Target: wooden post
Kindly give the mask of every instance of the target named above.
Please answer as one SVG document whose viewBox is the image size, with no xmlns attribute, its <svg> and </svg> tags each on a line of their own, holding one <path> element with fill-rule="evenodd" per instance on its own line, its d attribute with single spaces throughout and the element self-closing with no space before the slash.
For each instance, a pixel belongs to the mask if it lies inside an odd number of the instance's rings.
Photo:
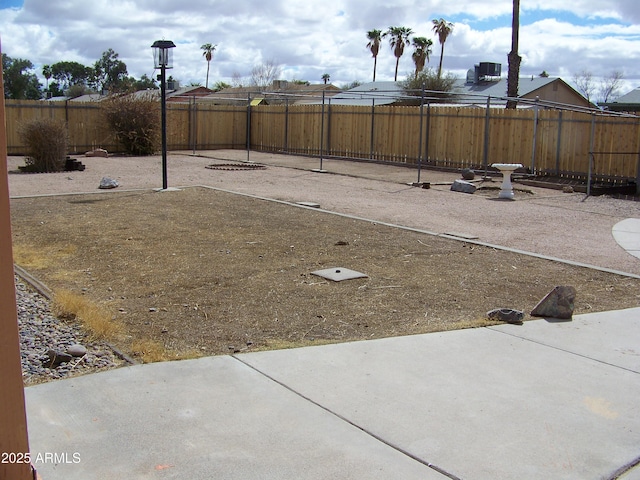
<svg viewBox="0 0 640 480">
<path fill-rule="evenodd" d="M 3 460 L 0 464 L 0 479 L 31 480 L 33 476 L 29 456 L 29 449 L 23 381 L 21 369 L 15 285 L 13 264 L 8 182 L 6 126 L 2 67 L 0 63 L 0 306 L 0 391 L 0 454 Z M 6 456 L 7 463 L 3 462 Z"/>
</svg>

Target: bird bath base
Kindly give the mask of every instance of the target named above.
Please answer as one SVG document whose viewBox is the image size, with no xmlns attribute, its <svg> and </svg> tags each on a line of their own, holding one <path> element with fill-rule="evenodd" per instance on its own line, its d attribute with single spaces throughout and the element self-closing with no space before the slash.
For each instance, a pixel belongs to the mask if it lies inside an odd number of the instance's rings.
<svg viewBox="0 0 640 480">
<path fill-rule="evenodd" d="M 503 176 L 503 180 L 498 198 L 514 200 L 515 195 L 513 191 L 513 187 L 511 181 L 511 175 L 516 169 L 524 167 L 522 164 L 507 164 L 495 163 L 491 165 L 491 166 L 501 171 Z"/>
</svg>

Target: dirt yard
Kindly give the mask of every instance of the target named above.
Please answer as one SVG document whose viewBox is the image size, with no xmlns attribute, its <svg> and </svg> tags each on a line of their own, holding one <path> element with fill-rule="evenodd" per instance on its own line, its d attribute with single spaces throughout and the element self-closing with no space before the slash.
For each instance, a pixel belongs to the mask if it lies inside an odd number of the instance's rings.
<svg viewBox="0 0 640 480">
<path fill-rule="evenodd" d="M 556 285 L 573 285 L 577 291 L 575 314 L 640 306 L 640 280 L 429 235 L 286 204 L 192 186 L 176 192 L 133 191 L 80 195 L 12 199 L 12 222 L 16 262 L 54 290 L 65 289 L 81 294 L 110 313 L 114 322 L 121 322 L 125 333 L 113 341 L 117 347 L 133 355 L 144 355 L 132 347 L 135 340 L 146 340 L 162 346 L 171 358 L 368 339 L 486 325 L 485 312 L 502 306 L 528 312 Z M 316 270 L 341 266 L 367 274 L 368 278 L 337 282 L 327 281 L 311 273 Z"/>
</svg>

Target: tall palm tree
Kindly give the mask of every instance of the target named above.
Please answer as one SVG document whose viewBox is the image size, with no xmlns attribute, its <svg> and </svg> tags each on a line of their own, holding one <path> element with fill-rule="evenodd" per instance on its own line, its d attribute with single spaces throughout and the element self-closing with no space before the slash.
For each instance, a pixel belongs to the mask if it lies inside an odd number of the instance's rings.
<svg viewBox="0 0 640 480">
<path fill-rule="evenodd" d="M 330 79 L 330 74 L 326 73 L 324 74 L 323 74 L 321 78 L 324 82 L 325 86 L 329 81 Z"/>
<path fill-rule="evenodd" d="M 452 32 L 455 24 L 448 22 L 442 18 L 438 20 L 432 20 L 433 26 L 433 30 L 438 36 L 439 43 L 441 44 L 441 51 L 438 72 L 438 78 L 441 77 L 443 57 L 444 49 L 444 45 L 448 37 Z"/>
<path fill-rule="evenodd" d="M 405 46 L 410 44 L 409 36 L 414 32 L 410 28 L 404 27 L 390 27 L 382 36 L 384 37 L 389 36 L 390 44 L 396 58 L 394 81 L 397 81 L 398 69 L 400 57 L 403 55 Z"/>
<path fill-rule="evenodd" d="M 210 43 L 206 43 L 201 46 L 201 48 L 204 52 L 203 51 L 203 55 L 206 59 L 207 63 L 207 68 L 206 83 L 205 88 L 208 88 L 208 80 L 209 76 L 210 62 L 212 59 L 213 53 L 218 45 L 213 45 Z"/>
<path fill-rule="evenodd" d="M 518 87 L 519 73 L 521 58 L 518 53 L 519 39 L 519 12 L 520 0 L 513 0 L 512 33 L 512 47 L 508 57 L 507 96 L 511 99 L 515 99 L 518 95 Z M 506 106 L 509 109 L 515 109 L 517 106 L 517 101 L 513 100 L 508 100 Z"/>
<path fill-rule="evenodd" d="M 367 32 L 367 38 L 369 41 L 367 47 L 371 52 L 374 59 L 373 82 L 375 82 L 376 74 L 377 58 L 381 41 L 382 35 L 382 31 L 380 30 L 374 29 Z"/>
<path fill-rule="evenodd" d="M 43 74 L 46 80 L 46 88 L 48 91 L 49 85 L 49 80 L 52 76 L 52 70 L 50 65 L 44 65 L 43 68 Z"/>
<path fill-rule="evenodd" d="M 425 63 L 428 63 L 430 59 L 430 55 L 432 52 L 431 46 L 433 45 L 433 41 L 424 37 L 413 37 L 412 43 L 414 47 L 414 51 L 412 55 L 412 58 L 416 67 L 415 74 L 415 78 L 417 78 L 418 74 L 424 69 Z"/>
</svg>

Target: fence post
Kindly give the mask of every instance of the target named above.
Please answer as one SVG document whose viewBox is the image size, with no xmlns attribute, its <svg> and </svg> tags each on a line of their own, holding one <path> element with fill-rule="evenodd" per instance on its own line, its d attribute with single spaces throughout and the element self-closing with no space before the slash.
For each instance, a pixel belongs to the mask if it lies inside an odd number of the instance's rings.
<svg viewBox="0 0 640 480">
<path fill-rule="evenodd" d="M 485 120 L 484 145 L 483 148 L 483 158 L 484 176 L 487 177 L 488 163 L 489 141 L 490 115 L 490 96 L 487 98 Z"/>
<path fill-rule="evenodd" d="M 594 139 L 595 127 L 595 114 L 591 113 L 591 125 L 590 140 L 589 155 L 587 189 L 586 196 L 589 197 L 591 192 L 592 173 L 593 169 L 594 159 L 594 143 L 595 137 Z"/>
<path fill-rule="evenodd" d="M 533 137 L 532 144 L 531 167 L 531 171 L 535 173 L 535 160 L 537 141 L 538 120 L 539 112 L 539 100 L 541 99 L 537 95 L 535 99 L 534 110 L 534 116 Z"/>
<path fill-rule="evenodd" d="M 638 156 L 638 157 L 636 169 L 636 194 L 640 196 L 640 151 L 639 149 Z M 640 127 L 640 121 L 636 124 Z M 639 129 L 639 139 L 640 137 L 640 128 Z"/>
<path fill-rule="evenodd" d="M 323 159 L 324 137 L 324 126 L 325 104 L 325 92 L 323 89 L 322 96 L 321 118 L 320 141 L 320 171 L 324 170 L 323 169 Z"/>
<path fill-rule="evenodd" d="M 556 147 L 556 160 L 555 165 L 556 163 L 555 172 L 556 176 L 559 176 L 560 168 L 560 156 L 561 148 L 562 130 L 562 126 L 563 110 L 559 110 L 558 117 L 558 129 Z"/>
<path fill-rule="evenodd" d="M 419 119 L 420 117 L 419 124 L 419 128 L 418 151 L 418 171 L 417 182 L 419 185 L 421 176 L 422 156 L 422 143 L 423 121 L 423 114 L 424 98 L 425 90 L 423 85 L 421 95 L 421 100 L 419 112 L 420 112 Z"/>
<path fill-rule="evenodd" d="M 246 143 L 247 157 L 247 161 L 250 161 L 250 145 L 251 137 L 250 139 L 251 123 L 251 95 L 249 92 L 247 95 L 247 104 L 246 127 Z"/>
<path fill-rule="evenodd" d="M 374 116 L 375 110 L 375 98 L 372 98 L 371 120 L 370 141 L 370 153 L 369 155 L 370 159 L 373 159 L 374 145 L 374 133 L 375 123 L 374 119 L 375 115 Z"/>
</svg>

